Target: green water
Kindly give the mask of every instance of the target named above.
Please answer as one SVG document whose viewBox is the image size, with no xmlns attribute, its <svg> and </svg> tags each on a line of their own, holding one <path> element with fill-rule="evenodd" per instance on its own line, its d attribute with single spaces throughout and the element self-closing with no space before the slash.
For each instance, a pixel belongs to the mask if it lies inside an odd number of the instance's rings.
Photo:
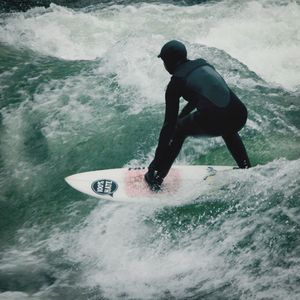
<svg viewBox="0 0 300 300">
<path fill-rule="evenodd" d="M 2 15 L 0 26 L 0 141 L 0 299 L 299 299 L 299 256 L 300 246 L 299 197 L 300 141 L 299 84 L 295 79 L 299 73 L 297 62 L 286 64 L 286 55 L 296 59 L 299 41 L 294 38 L 300 14 L 298 3 L 290 2 L 280 6 L 275 0 L 268 3 L 223 1 L 191 6 L 177 6 L 157 3 L 85 8 L 74 10 L 54 5 L 47 9 L 36 8 L 28 12 Z M 169 78 L 156 55 L 164 41 L 175 37 L 186 42 L 190 55 L 204 57 L 216 67 L 247 106 L 250 118 L 241 133 L 254 168 L 247 170 L 238 170 L 221 179 L 221 188 L 206 192 L 191 200 L 184 199 L 175 204 L 121 204 L 96 200 L 72 189 L 63 180 L 70 174 L 92 170 L 128 166 L 145 166 L 152 160 L 164 114 L 164 90 Z M 176 163 L 183 164 L 235 165 L 221 138 L 187 139 Z M 271 25 L 263 28 L 267 33 L 255 33 L 264 23 L 266 19 Z M 237 26 L 232 35 L 226 35 L 227 26 Z M 283 19 L 286 23 L 282 31 L 278 30 Z M 175 17 L 178 25 L 169 26 Z M 286 46 L 280 42 L 285 37 Z"/>
</svg>

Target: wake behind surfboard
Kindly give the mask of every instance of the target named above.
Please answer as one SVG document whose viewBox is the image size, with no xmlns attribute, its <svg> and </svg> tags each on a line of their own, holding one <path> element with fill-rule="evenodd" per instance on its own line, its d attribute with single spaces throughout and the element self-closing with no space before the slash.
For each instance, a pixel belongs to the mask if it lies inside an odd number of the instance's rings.
<svg viewBox="0 0 300 300">
<path fill-rule="evenodd" d="M 219 171 L 233 170 L 232 166 L 174 166 L 170 171 L 168 175 L 165 179 L 162 185 L 162 190 L 158 192 L 152 191 L 144 180 L 145 168 L 125 168 L 102 170 L 80 173 L 69 176 L 65 178 L 66 182 L 75 189 L 81 192 L 96 198 L 106 200 L 126 202 L 140 202 L 154 199 L 162 200 L 177 199 L 181 197 L 197 197 L 198 192 L 195 186 L 209 187 L 213 184 L 211 180 Z"/>
</svg>

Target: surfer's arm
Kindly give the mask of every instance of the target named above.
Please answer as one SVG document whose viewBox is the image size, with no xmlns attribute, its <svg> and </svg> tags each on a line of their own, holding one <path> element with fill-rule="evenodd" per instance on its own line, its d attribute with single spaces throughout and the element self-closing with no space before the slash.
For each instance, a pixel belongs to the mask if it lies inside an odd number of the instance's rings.
<svg viewBox="0 0 300 300">
<path fill-rule="evenodd" d="M 164 155 L 167 151 L 169 145 L 172 140 L 176 127 L 179 108 L 179 99 L 181 95 L 181 83 L 177 78 L 172 78 L 167 88 L 165 96 L 165 117 L 163 125 L 160 134 L 158 144 L 155 155 L 154 161 L 151 163 L 152 167 L 156 169 L 160 165 Z"/>
<path fill-rule="evenodd" d="M 196 108 L 195 104 L 191 101 L 187 103 L 184 107 L 180 113 L 178 117 L 181 118 L 185 117 L 187 115 L 191 112 Z"/>
</svg>

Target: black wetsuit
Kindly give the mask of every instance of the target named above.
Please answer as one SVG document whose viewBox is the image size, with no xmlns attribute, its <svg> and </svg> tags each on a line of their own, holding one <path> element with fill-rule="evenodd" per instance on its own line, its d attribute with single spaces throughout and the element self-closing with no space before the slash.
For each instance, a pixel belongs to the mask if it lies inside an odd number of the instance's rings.
<svg viewBox="0 0 300 300">
<path fill-rule="evenodd" d="M 158 170 L 160 177 L 165 177 L 180 151 L 185 138 L 189 136 L 222 136 L 229 150 L 240 168 L 249 168 L 251 165 L 244 146 L 237 132 L 245 125 L 247 118 L 247 109 L 235 94 L 230 89 L 224 80 L 214 68 L 203 59 L 187 60 L 179 65 L 173 73 L 167 88 L 165 97 L 166 105 L 165 118 L 163 126 L 160 133 L 159 141 L 154 159 L 148 168 Z M 188 103 L 179 115 L 179 100 L 182 96 Z M 197 110 L 192 113 L 195 108 Z"/>
</svg>

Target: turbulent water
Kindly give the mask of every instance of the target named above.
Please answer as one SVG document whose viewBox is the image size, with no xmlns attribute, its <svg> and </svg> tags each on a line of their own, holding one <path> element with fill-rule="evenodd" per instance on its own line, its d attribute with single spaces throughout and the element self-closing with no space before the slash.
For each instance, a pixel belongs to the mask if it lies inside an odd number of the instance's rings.
<svg viewBox="0 0 300 300">
<path fill-rule="evenodd" d="M 300 160 L 300 4 L 296 1 L 265 0 L 249 1 L 224 0 L 194 4 L 198 1 L 171 1 L 144 3 L 136 1 L 102 1 L 80 1 L 80 5 L 67 1 L 47 7 L 34 7 L 24 12 L 3 12 L 0 16 L 0 140 L 0 299 L 256 299 L 300 299 L 300 190 L 299 186 Z M 164 91 L 169 78 L 157 56 L 162 44 L 171 39 L 179 39 L 186 44 L 190 58 L 203 57 L 214 65 L 248 107 L 249 118 L 246 126 L 241 132 L 254 168 L 234 171 L 224 178 L 222 188 L 200 194 L 197 199 L 184 199 L 178 203 L 121 204 L 96 200 L 70 188 L 63 180 L 66 175 L 90 170 L 128 166 L 147 165 L 153 156 L 164 114 Z M 191 139 L 186 142 L 177 164 L 202 164 L 235 165 L 221 138 Z"/>
</svg>

